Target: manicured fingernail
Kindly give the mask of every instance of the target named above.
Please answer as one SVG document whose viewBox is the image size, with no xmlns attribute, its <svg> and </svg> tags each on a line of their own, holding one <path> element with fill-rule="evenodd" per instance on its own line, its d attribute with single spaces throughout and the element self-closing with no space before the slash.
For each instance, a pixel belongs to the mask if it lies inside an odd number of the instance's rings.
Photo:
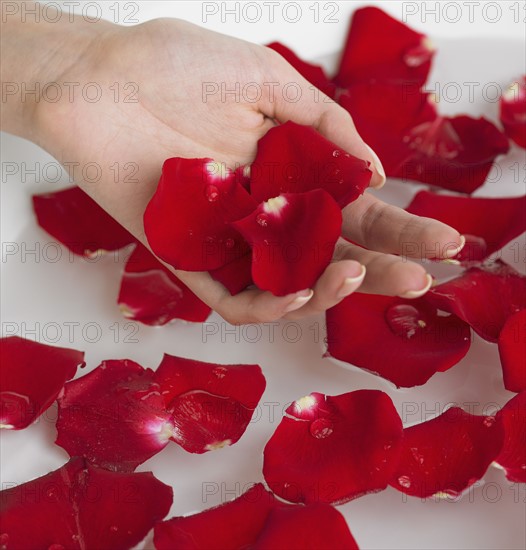
<svg viewBox="0 0 526 550">
<path fill-rule="evenodd" d="M 423 289 L 417 290 L 411 290 L 404 293 L 399 296 L 407 299 L 412 299 L 417 298 L 422 296 L 432 287 L 433 279 L 430 274 L 426 274 L 426 284 Z"/>
<path fill-rule="evenodd" d="M 379 189 L 383 187 L 386 181 L 386 176 L 385 171 L 381 162 L 378 156 L 375 152 L 369 145 L 365 144 L 373 158 L 373 163 L 377 172 L 381 178 L 381 181 L 373 186 L 372 184 L 371 187 L 375 189 Z"/>
<path fill-rule="evenodd" d="M 337 294 L 337 298 L 341 299 L 347 296 L 352 293 L 363 280 L 366 273 L 366 269 L 364 265 L 362 265 L 360 274 L 355 277 L 349 277 L 345 278 Z"/>
<path fill-rule="evenodd" d="M 460 243 L 457 247 L 453 248 L 448 247 L 446 251 L 445 252 L 444 257 L 447 259 L 452 258 L 455 256 L 462 250 L 466 243 L 466 238 L 462 235 L 460 235 Z"/>
<path fill-rule="evenodd" d="M 306 289 L 297 293 L 296 294 L 296 298 L 289 304 L 285 310 L 286 313 L 292 312 L 298 309 L 307 303 L 312 297 L 314 293 L 312 289 Z"/>
</svg>

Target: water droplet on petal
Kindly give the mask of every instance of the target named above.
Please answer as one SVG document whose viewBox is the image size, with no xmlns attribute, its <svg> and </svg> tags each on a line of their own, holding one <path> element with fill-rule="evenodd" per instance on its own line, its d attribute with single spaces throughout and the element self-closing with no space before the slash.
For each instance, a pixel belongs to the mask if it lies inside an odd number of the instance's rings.
<svg viewBox="0 0 526 550">
<path fill-rule="evenodd" d="M 418 448 L 411 448 L 411 452 L 414 460 L 419 464 L 422 465 L 424 462 L 424 456 L 420 453 Z"/>
<path fill-rule="evenodd" d="M 411 481 L 409 477 L 407 476 L 400 476 L 398 479 L 398 484 L 405 488 L 410 488 L 411 486 Z"/>
<path fill-rule="evenodd" d="M 119 526 L 114 525 L 110 526 L 110 531 L 115 533 L 116 532 L 118 531 L 118 527 Z"/>
<path fill-rule="evenodd" d="M 385 313 L 385 319 L 387 324 L 393 333 L 398 336 L 409 339 L 415 336 L 415 334 L 425 328 L 427 324 L 419 310 L 414 306 L 407 304 L 398 304 L 388 308 Z"/>
<path fill-rule="evenodd" d="M 329 419 L 325 418 L 321 418 L 314 420 L 310 426 L 310 432 L 312 436 L 318 439 L 323 439 L 329 437 L 333 432 L 333 424 Z"/>
<path fill-rule="evenodd" d="M 230 238 L 227 238 L 225 241 L 225 246 L 230 249 L 234 247 L 235 243 L 234 239 Z"/>
<path fill-rule="evenodd" d="M 268 217 L 266 214 L 262 213 L 261 213 L 256 216 L 256 221 L 259 225 L 263 227 L 267 227 L 268 225 Z"/>
<path fill-rule="evenodd" d="M 212 373 L 219 379 L 223 379 L 226 375 L 228 371 L 227 372 L 227 368 L 220 366 L 213 368 Z"/>
<path fill-rule="evenodd" d="M 486 416 L 483 421 L 483 424 L 485 427 L 492 428 L 496 421 L 496 418 L 493 416 Z"/>
<path fill-rule="evenodd" d="M 339 150 L 334 150 L 333 153 L 333 157 L 339 157 L 341 155 L 341 151 Z"/>
<path fill-rule="evenodd" d="M 209 202 L 214 202 L 218 200 L 220 193 L 219 194 L 219 189 L 214 185 L 207 185 L 205 189 L 205 195 Z"/>
</svg>

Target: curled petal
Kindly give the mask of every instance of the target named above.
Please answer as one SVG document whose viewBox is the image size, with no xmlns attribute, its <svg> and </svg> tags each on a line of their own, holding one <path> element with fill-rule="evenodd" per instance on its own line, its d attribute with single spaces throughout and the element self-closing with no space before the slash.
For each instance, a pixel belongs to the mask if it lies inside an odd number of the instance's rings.
<svg viewBox="0 0 526 550">
<path fill-rule="evenodd" d="M 330 505 L 318 503 L 305 506 L 296 506 L 283 503 L 276 499 L 273 494 L 265 490 L 262 484 L 256 484 L 238 498 L 221 505 L 190 516 L 173 518 L 158 524 L 155 528 L 154 543 L 157 550 L 222 550 L 226 548 L 249 548 L 254 550 L 274 548 L 301 548 L 307 550 L 352 550 L 358 548 L 342 515 Z"/>
<path fill-rule="evenodd" d="M 56 444 L 62 447 L 72 456 L 85 456 L 92 464 L 116 471 L 132 471 L 140 464 L 164 448 L 168 443 L 173 431 L 172 416 L 165 409 L 160 386 L 153 379 L 153 372 L 129 360 L 105 361 L 89 374 L 66 385 L 64 393 L 59 399 L 59 413 L 57 423 L 58 434 Z"/>
<path fill-rule="evenodd" d="M 500 102 L 500 119 L 507 135 L 511 139 L 522 148 L 526 148 L 526 75 L 514 82 L 512 82 L 502 96 Z"/>
<path fill-rule="evenodd" d="M 426 300 L 444 311 L 453 313 L 469 324 L 478 335 L 491 342 L 497 342 L 500 333 L 507 320 L 510 316 L 526 307 L 526 277 L 514 270 L 511 266 L 500 260 L 472 267 L 456 278 L 432 288 L 426 296 Z"/>
<path fill-rule="evenodd" d="M 526 357 L 525 353 L 526 345 L 526 309 L 524 309 L 508 318 L 501 331 L 498 338 L 498 343 L 499 353 L 503 370 L 504 385 L 509 391 L 518 392 L 526 390 Z"/>
<path fill-rule="evenodd" d="M 150 253 L 142 244 L 138 243 L 126 263 L 118 297 L 118 305 L 126 317 L 149 325 L 163 325 L 174 319 L 181 319 L 194 322 L 204 322 L 212 310 L 194 294 L 189 288 Z"/>
<path fill-rule="evenodd" d="M 78 187 L 73 187 L 64 190 L 33 196 L 33 207 L 39 224 L 44 230 L 77 255 L 89 257 L 96 255 L 100 251 L 113 251 L 121 248 L 136 241 L 134 237 L 106 212 L 92 199 Z"/>
<path fill-rule="evenodd" d="M 412 128 L 403 138 L 412 155 L 408 161 L 393 176 L 405 179 L 414 180 L 459 192 L 471 193 L 484 183 L 497 157 L 508 152 L 509 146 L 507 138 L 489 121 L 481 117 L 477 119 L 464 115 L 451 118 L 438 116 L 436 120 Z"/>
<path fill-rule="evenodd" d="M 481 478 L 502 448 L 504 433 L 500 418 L 472 415 L 457 407 L 451 407 L 439 416 L 429 421 L 404 429 L 401 454 L 398 466 L 390 482 L 391 486 L 408 495 L 422 497 L 446 495 L 456 497 Z"/>
<path fill-rule="evenodd" d="M 154 525 L 168 513 L 173 499 L 172 489 L 158 480 L 150 473 L 122 474 L 99 469 L 79 457 L 72 459 L 61 468 L 37 479 L 1 492 L 2 510 L 1 539 L 6 548 L 43 549 L 66 549 L 78 550 L 96 548 L 127 549 L 133 547 L 143 539 Z"/>
<path fill-rule="evenodd" d="M 336 92 L 336 86 L 327 76 L 324 70 L 321 66 L 312 64 L 304 61 L 297 56 L 294 52 L 284 45 L 278 42 L 274 42 L 266 46 L 280 54 L 280 55 L 291 65 L 307 80 L 314 86 L 323 92 L 329 97 L 334 99 Z"/>
<path fill-rule="evenodd" d="M 194 159 L 170 158 L 164 163 L 161 177 L 156 192 L 147 207 L 144 216 L 145 232 L 153 252 L 161 259 L 178 269 L 192 271 L 206 271 L 219 268 L 248 252 L 248 246 L 238 233 L 228 223 L 247 215 L 256 208 L 256 204 L 239 181 L 239 177 L 222 163 L 207 159 Z"/>
<path fill-rule="evenodd" d="M 255 283 L 260 289 L 270 291 L 276 295 L 284 295 L 312 287 L 330 262 L 332 258 L 336 242 L 341 233 L 342 217 L 340 207 L 326 191 L 319 189 L 303 193 L 286 193 L 273 198 L 263 203 L 250 215 L 232 224 L 252 246 L 252 276 Z"/>
<path fill-rule="evenodd" d="M 288 407 L 285 415 L 275 432 L 265 447 L 263 472 L 268 485 L 278 496 L 292 502 L 309 502 L 342 503 L 367 493 L 379 491 L 385 488 L 397 464 L 402 433 L 402 423 L 390 399 L 385 393 L 374 390 L 360 390 L 333 397 L 315 393 L 297 400 Z"/>
<path fill-rule="evenodd" d="M 471 193 L 483 184 L 496 157 L 507 152 L 509 148 L 508 140 L 492 123 L 483 118 L 475 119 L 467 116 L 445 117 L 438 115 L 431 95 L 421 91 L 417 85 L 398 86 L 389 84 L 359 83 L 352 86 L 340 97 L 340 104 L 349 111 L 361 136 L 378 154 L 388 176 L 430 184 L 439 187 L 465 193 Z"/>
<path fill-rule="evenodd" d="M 439 194 L 420 190 L 406 210 L 415 215 L 436 219 L 453 227 L 463 235 L 468 235 L 467 245 L 455 258 L 463 262 L 469 262 L 480 261 L 503 247 L 514 238 L 526 231 L 526 196 L 506 198 L 485 198 L 456 196 Z"/>
<path fill-rule="evenodd" d="M 500 453 L 495 462 L 505 470 L 506 476 L 512 482 L 526 483 L 526 391 L 523 391 L 509 401 L 496 415 L 502 422 L 504 430 L 504 444 Z"/>
<path fill-rule="evenodd" d="M 411 29 L 403 23 L 395 19 L 377 7 L 365 7 L 354 12 L 339 68 L 336 81 L 341 87 L 347 87 L 356 82 L 389 82 L 405 85 L 412 83 L 423 85 L 427 78 L 435 51 L 430 41 L 426 36 Z"/>
<path fill-rule="evenodd" d="M 22 429 L 28 426 L 38 418 L 55 400 L 63 388 L 66 381 L 74 377 L 78 367 L 84 367 L 84 352 L 42 344 L 15 336 L 0 338 L 0 428 L 15 429 Z"/>
<path fill-rule="evenodd" d="M 384 296 L 355 293 L 326 312 L 328 355 L 359 367 L 389 380 L 399 387 L 411 387 L 423 384 L 438 371 L 445 371 L 460 361 L 470 348 L 470 330 L 467 324 L 454 315 L 446 316 L 439 316 L 436 309 L 423 300 L 407 300 Z"/>
<path fill-rule="evenodd" d="M 166 407 L 172 415 L 174 425 L 172 439 L 189 452 L 201 453 L 233 444 L 241 437 L 248 425 L 265 388 L 265 379 L 258 365 L 220 365 L 172 356 L 166 354 L 155 374 L 155 380 L 162 389 L 162 395 Z"/>
<path fill-rule="evenodd" d="M 368 186 L 372 175 L 368 162 L 357 158 L 330 142 L 312 127 L 300 125 L 290 121 L 271 129 L 259 140 L 257 156 L 251 167 L 251 194 L 258 202 L 265 201 L 284 193 L 300 193 L 323 188 L 342 208 L 359 197 Z"/>
</svg>

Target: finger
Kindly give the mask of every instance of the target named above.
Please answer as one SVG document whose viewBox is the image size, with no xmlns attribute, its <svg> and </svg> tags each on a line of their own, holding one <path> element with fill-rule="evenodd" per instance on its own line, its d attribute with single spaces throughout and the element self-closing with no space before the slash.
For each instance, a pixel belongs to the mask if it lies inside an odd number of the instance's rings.
<svg viewBox="0 0 526 550">
<path fill-rule="evenodd" d="M 228 322 L 234 325 L 269 322 L 280 319 L 286 314 L 302 307 L 313 297 L 313 291 L 309 288 L 283 297 L 275 296 L 269 292 L 253 289 L 246 289 L 233 297 L 225 287 L 216 281 L 206 272 L 199 272 L 193 273 L 175 270 L 174 272 L 195 294 Z"/>
<path fill-rule="evenodd" d="M 465 239 L 453 228 L 439 221 L 410 214 L 400 208 L 385 203 L 368 193 L 366 193 L 343 210 L 343 219 L 342 234 L 354 242 L 375 251 L 402 255 L 417 258 L 450 258 L 454 256 L 461 250 L 465 243 Z"/>
<path fill-rule="evenodd" d="M 269 69 L 276 86 L 268 97 L 262 98 L 260 105 L 265 115 L 282 122 L 290 120 L 300 124 L 313 126 L 323 135 L 340 147 L 357 157 L 371 162 L 373 173 L 371 180 L 371 187 L 380 188 L 385 182 L 385 172 L 378 157 L 374 152 L 362 139 L 357 131 L 350 114 L 344 109 L 320 91 L 316 89 L 293 68 L 282 56 L 268 48 Z M 292 99 L 291 83 L 296 84 L 294 95 Z"/>
<path fill-rule="evenodd" d="M 360 292 L 402 297 L 410 299 L 420 297 L 428 291 L 432 283 L 432 278 L 425 270 L 423 266 L 407 260 L 402 257 L 368 250 L 347 242 L 342 239 L 336 245 L 335 260 L 347 260 L 351 259 L 360 263 L 366 267 L 366 276 L 360 287 Z"/>
<path fill-rule="evenodd" d="M 314 295 L 305 305 L 291 313 L 287 314 L 284 318 L 291 319 L 296 319 L 324 312 L 338 303 L 344 298 L 359 288 L 366 274 L 366 268 L 358 262 L 351 260 L 345 260 L 331 263 L 318 280 L 314 288 Z"/>
</svg>

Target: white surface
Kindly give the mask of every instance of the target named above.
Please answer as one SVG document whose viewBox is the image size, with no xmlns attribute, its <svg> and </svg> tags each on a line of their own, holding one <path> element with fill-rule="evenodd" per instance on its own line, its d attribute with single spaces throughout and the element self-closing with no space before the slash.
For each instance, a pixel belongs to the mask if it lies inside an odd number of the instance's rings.
<svg viewBox="0 0 526 550">
<path fill-rule="evenodd" d="M 214 314 L 206 325 L 177 323 L 157 330 L 125 321 L 115 305 L 124 253 L 112 255 L 93 262 L 71 257 L 63 248 L 60 260 L 54 261 L 57 249 L 34 222 L 29 196 L 57 186 L 28 175 L 24 184 L 20 174 L 8 177 L 3 169 L 1 191 L 2 222 L 1 315 L 3 335 L 12 332 L 41 341 L 86 350 L 87 370 L 95 368 L 103 358 L 131 358 L 146 367 L 157 367 L 163 352 L 216 362 L 259 362 L 267 379 L 267 388 L 254 418 L 245 435 L 235 446 L 203 455 L 189 455 L 173 443 L 138 469 L 153 471 L 158 478 L 174 487 L 174 504 L 169 516 L 201 510 L 237 496 L 249 483 L 261 481 L 262 449 L 280 420 L 282 411 L 291 401 L 315 390 L 334 395 L 362 388 L 377 388 L 388 392 L 407 425 L 440 413 L 449 402 L 460 404 L 472 412 L 488 413 L 514 395 L 503 390 L 497 347 L 476 338 L 466 358 L 450 371 L 436 375 L 422 388 L 400 391 L 381 379 L 360 371 L 348 371 L 321 357 L 323 318 L 265 326 L 230 327 Z M 468 549 L 525 549 L 525 487 L 507 483 L 502 472 L 491 467 L 484 480 L 458 502 L 413 499 L 390 488 L 380 494 L 366 496 L 338 508 L 345 516 L 361 548 Z M 469 27 L 448 24 L 424 25 L 408 20 L 414 27 L 427 29 L 433 38 L 443 35 L 450 39 L 435 39 L 439 52 L 430 82 L 478 83 L 498 82 L 501 86 L 524 70 L 524 48 L 515 24 L 490 27 L 479 22 Z M 61 466 L 68 459 L 65 451 L 54 445 L 56 408 L 52 407 L 36 424 L 24 431 L 0 433 L 1 486 L 24 482 Z M 298 49 L 300 54 L 316 57 L 341 47 L 348 20 L 343 16 L 339 25 L 318 25 L 320 40 L 307 24 L 273 25 L 261 24 L 208 25 L 262 42 L 279 39 Z M 525 172 L 524 153 L 516 149 L 499 163 L 502 169 L 494 171 L 494 182 L 478 190 L 476 195 L 518 195 L 524 192 Z M 27 167 L 52 161 L 48 155 L 28 142 L 2 134 L 2 162 L 27 163 Z M 140 4 L 140 19 L 168 15 L 196 20 L 200 15 L 200 2 L 149 2 Z M 472 103 L 465 91 L 458 102 L 442 101 L 442 110 L 447 113 L 466 112 L 495 119 L 496 106 L 479 94 Z M 389 181 L 382 193 L 387 200 L 405 205 L 417 187 Z M 506 247 L 504 258 L 524 272 L 524 236 Z M 493 38 L 471 42 L 462 37 L 471 32 Z M 5 256 L 6 243 L 16 243 L 20 250 L 16 254 Z M 399 10 L 402 3 L 388 2 L 390 11 Z M 495 38 L 498 34 L 512 38 L 504 40 Z M 518 173 L 509 168 L 518 163 Z M 36 255 L 26 253 L 36 248 Z"/>
</svg>

